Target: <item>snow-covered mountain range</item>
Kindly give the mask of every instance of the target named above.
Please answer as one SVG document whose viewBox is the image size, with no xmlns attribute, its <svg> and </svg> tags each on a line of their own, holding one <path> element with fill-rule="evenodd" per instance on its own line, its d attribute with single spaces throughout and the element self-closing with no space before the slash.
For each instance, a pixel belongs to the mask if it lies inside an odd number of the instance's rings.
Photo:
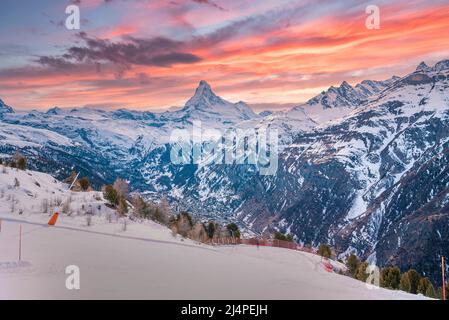
<svg viewBox="0 0 449 320">
<path fill-rule="evenodd" d="M 29 158 L 31 167 L 48 172 L 59 178 L 67 177 L 73 168 L 89 177 L 98 186 L 119 177 L 128 178 L 133 189 L 142 191 L 150 198 L 167 196 L 180 208 L 201 216 L 222 220 L 235 220 L 257 233 L 276 229 L 294 234 L 298 241 L 316 244 L 329 241 L 342 253 L 354 251 L 382 265 L 393 263 L 406 269 L 412 266 L 435 279 L 439 277 L 438 262 L 441 254 L 449 255 L 449 89 L 449 59 L 430 67 L 423 63 L 411 74 L 382 81 L 367 80 L 353 86 L 344 81 L 339 87 L 332 87 L 305 103 L 286 111 L 256 115 L 244 102 L 232 103 L 217 96 L 205 81 L 201 81 L 194 95 L 181 110 L 159 113 L 124 110 L 108 111 L 83 108 L 66 109 L 54 108 L 46 112 L 17 112 L 0 101 L 0 154 L 11 155 L 19 148 Z M 261 176 L 255 165 L 174 165 L 170 160 L 169 134 L 175 129 L 191 129 L 194 121 L 202 121 L 202 127 L 223 130 L 234 128 L 269 128 L 278 130 L 280 141 L 279 168 L 274 176 Z"/>
</svg>

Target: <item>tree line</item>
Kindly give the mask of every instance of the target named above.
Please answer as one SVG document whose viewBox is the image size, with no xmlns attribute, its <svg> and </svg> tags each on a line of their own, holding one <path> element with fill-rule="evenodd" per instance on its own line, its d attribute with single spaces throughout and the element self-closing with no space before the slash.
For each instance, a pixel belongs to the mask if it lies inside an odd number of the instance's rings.
<svg viewBox="0 0 449 320">
<path fill-rule="evenodd" d="M 443 295 L 443 290 L 445 290 L 447 297 L 449 293 L 449 284 L 445 284 L 445 288 L 439 287 L 436 290 L 429 277 L 421 276 L 418 271 L 412 268 L 402 273 L 399 267 L 390 265 L 380 268 L 380 276 L 379 283 L 381 287 L 393 290 L 402 290 L 402 291 L 414 294 L 421 294 L 428 297 L 442 299 Z M 366 282 L 369 276 L 369 272 L 366 272 L 370 264 L 366 261 L 362 261 L 354 254 L 350 254 L 344 262 L 347 268 L 346 275 L 361 281 Z M 318 253 L 322 256 L 328 258 L 335 258 L 335 253 L 329 245 L 323 244 L 319 244 Z"/>
</svg>

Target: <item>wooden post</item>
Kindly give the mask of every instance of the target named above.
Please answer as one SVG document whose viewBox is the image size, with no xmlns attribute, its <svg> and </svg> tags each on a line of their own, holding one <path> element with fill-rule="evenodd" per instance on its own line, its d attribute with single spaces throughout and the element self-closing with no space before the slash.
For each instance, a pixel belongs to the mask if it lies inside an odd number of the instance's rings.
<svg viewBox="0 0 449 320">
<path fill-rule="evenodd" d="M 446 296 L 445 281 L 445 273 L 444 260 L 444 256 L 442 256 L 442 286 L 443 300 L 446 300 Z"/>
<path fill-rule="evenodd" d="M 19 230 L 19 263 L 21 260 L 21 252 L 22 236 L 22 225 L 20 225 Z"/>
</svg>

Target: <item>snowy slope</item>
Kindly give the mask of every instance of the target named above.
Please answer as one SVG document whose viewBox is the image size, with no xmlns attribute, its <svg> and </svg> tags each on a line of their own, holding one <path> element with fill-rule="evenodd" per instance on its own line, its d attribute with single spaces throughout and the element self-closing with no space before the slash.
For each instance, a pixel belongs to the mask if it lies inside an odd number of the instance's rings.
<svg viewBox="0 0 449 320">
<path fill-rule="evenodd" d="M 317 256 L 278 248 L 232 247 L 211 247 L 175 242 L 166 242 L 153 240 L 153 230 L 149 227 L 147 236 L 141 239 L 125 238 L 134 231 L 108 235 L 95 233 L 95 226 L 87 231 L 67 230 L 62 227 L 50 228 L 40 225 L 21 223 L 23 228 L 23 263 L 16 265 L 17 247 L 11 244 L 17 241 L 18 222 L 5 221 L 0 236 L 0 298 L 7 299 L 203 299 L 422 299 L 423 297 L 382 289 L 368 290 L 364 283 L 336 274 L 329 274 L 323 269 Z M 66 277 L 64 268 L 75 263 L 80 269 L 80 290 L 68 291 L 64 286 Z"/>
<path fill-rule="evenodd" d="M 52 213 L 56 211 L 62 212 L 69 216 L 84 216 L 88 213 L 99 215 L 113 214 L 112 210 L 105 206 L 105 201 L 101 192 L 74 192 L 68 190 L 69 185 L 60 182 L 48 174 L 29 170 L 24 171 L 11 168 L 0 165 L 0 212 L 4 213 L 8 213 L 14 216 L 19 215 L 25 217 L 36 214 L 40 215 L 44 215 L 47 220 Z"/>
<path fill-rule="evenodd" d="M 69 146 L 74 143 L 68 138 L 64 136 L 49 130 L 30 127 L 28 126 L 17 125 L 4 123 L 0 123 L 0 139 L 3 145 L 12 145 L 20 148 L 29 147 L 34 147 L 39 148 L 43 145 L 47 144 L 51 144 L 55 146 Z"/>
<path fill-rule="evenodd" d="M 325 272 L 318 256 L 279 248 L 260 248 L 245 246 L 233 246 L 213 247 L 199 244 L 173 236 L 167 228 L 152 222 L 140 223 L 130 221 L 125 231 L 120 221 L 107 221 L 108 208 L 98 207 L 104 205 L 101 196 L 98 192 L 77 193 L 68 191 L 66 185 L 57 181 L 49 175 L 33 171 L 18 171 L 7 168 L 6 174 L 1 166 L 0 177 L 0 217 L 1 221 L 0 242 L 0 299 L 231 299 L 420 299 L 424 297 L 382 289 L 369 290 L 364 283 L 336 274 Z M 72 214 L 61 214 L 55 227 L 47 226 L 48 213 L 42 213 L 41 199 L 71 197 Z M 80 268 L 81 290 L 71 292 L 65 288 L 65 268 L 69 265 L 76 265 Z M 83 205 L 95 207 L 93 223 L 88 228 L 83 212 L 79 212 Z M 22 226 L 22 261 L 17 262 L 19 225 Z M 12 213 L 10 205 L 15 198 L 17 202 Z M 15 179 L 19 181 L 20 186 L 15 184 Z"/>
</svg>

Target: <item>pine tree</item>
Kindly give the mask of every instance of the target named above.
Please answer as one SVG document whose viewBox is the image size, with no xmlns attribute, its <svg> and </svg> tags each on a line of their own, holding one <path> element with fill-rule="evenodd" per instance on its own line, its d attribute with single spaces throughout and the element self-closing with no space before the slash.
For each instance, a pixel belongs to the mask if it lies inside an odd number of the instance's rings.
<svg viewBox="0 0 449 320">
<path fill-rule="evenodd" d="M 360 263 L 355 273 L 355 277 L 356 279 L 364 282 L 367 280 L 368 276 L 368 275 L 366 272 L 366 270 L 369 264 L 365 260 L 365 262 Z"/>
<path fill-rule="evenodd" d="M 401 277 L 401 273 L 399 268 L 397 267 L 385 267 L 381 272 L 381 276 L 380 281 L 381 287 L 392 289 L 398 289 L 399 287 Z"/>
<path fill-rule="evenodd" d="M 443 288 L 441 287 L 440 286 L 437 290 L 436 296 L 437 298 L 442 300 L 443 298 Z M 447 283 L 445 287 L 446 297 L 446 299 L 448 299 L 449 291 L 449 283 Z"/>
<path fill-rule="evenodd" d="M 418 293 L 425 295 L 429 287 L 432 286 L 432 291 L 433 289 L 433 287 L 431 282 L 429 278 L 425 277 L 423 278 L 421 278 L 418 285 L 417 292 Z"/>
<path fill-rule="evenodd" d="M 399 285 L 400 290 L 407 292 L 411 292 L 411 284 L 408 271 L 407 273 L 402 274 L 400 282 L 400 287 Z"/>
<path fill-rule="evenodd" d="M 291 242 L 293 242 L 293 236 L 289 234 L 290 235 L 286 235 L 280 232 L 276 231 L 273 236 L 274 239 L 277 240 Z"/>
<path fill-rule="evenodd" d="M 84 177 L 80 179 L 79 178 L 78 182 L 82 191 L 87 191 L 89 189 L 90 185 L 89 179 L 86 177 Z"/>
<path fill-rule="evenodd" d="M 211 221 L 212 222 L 209 222 L 205 228 L 207 234 L 210 239 L 212 239 L 214 235 L 216 228 L 215 223 Z"/>
<path fill-rule="evenodd" d="M 327 258 L 331 258 L 332 252 L 331 247 L 325 244 L 320 244 L 319 248 L 318 249 L 318 254 L 322 256 L 323 257 Z"/>
<path fill-rule="evenodd" d="M 232 234 L 230 235 L 236 238 L 240 238 L 241 234 L 238 225 L 234 223 L 231 223 L 226 226 L 227 230 Z"/>
<path fill-rule="evenodd" d="M 356 255 L 355 254 L 351 254 L 348 258 L 346 264 L 347 267 L 350 275 L 354 277 L 357 269 L 360 263 L 360 261 Z"/>
<path fill-rule="evenodd" d="M 415 294 L 417 293 L 418 286 L 421 278 L 420 274 L 414 269 L 410 269 L 407 273 L 410 281 L 410 285 L 411 289 L 410 288 L 410 293 Z"/>
<path fill-rule="evenodd" d="M 112 185 L 106 185 L 104 188 L 104 193 L 103 191 L 104 197 L 111 205 L 115 207 L 117 205 L 118 205 L 119 198 L 117 192 L 113 187 Z"/>
<path fill-rule="evenodd" d="M 17 168 L 21 170 L 26 170 L 27 166 L 27 161 L 25 157 L 21 157 L 17 160 L 16 165 L 17 163 Z"/>
<path fill-rule="evenodd" d="M 20 170 L 26 170 L 27 165 L 27 161 L 25 157 L 19 152 L 18 151 L 14 154 L 13 159 L 13 161 L 15 165 L 15 167 L 19 169 Z"/>
<path fill-rule="evenodd" d="M 430 284 L 427 288 L 425 294 L 425 296 L 432 298 L 436 298 L 436 293 L 433 285 L 430 282 Z"/>
</svg>

